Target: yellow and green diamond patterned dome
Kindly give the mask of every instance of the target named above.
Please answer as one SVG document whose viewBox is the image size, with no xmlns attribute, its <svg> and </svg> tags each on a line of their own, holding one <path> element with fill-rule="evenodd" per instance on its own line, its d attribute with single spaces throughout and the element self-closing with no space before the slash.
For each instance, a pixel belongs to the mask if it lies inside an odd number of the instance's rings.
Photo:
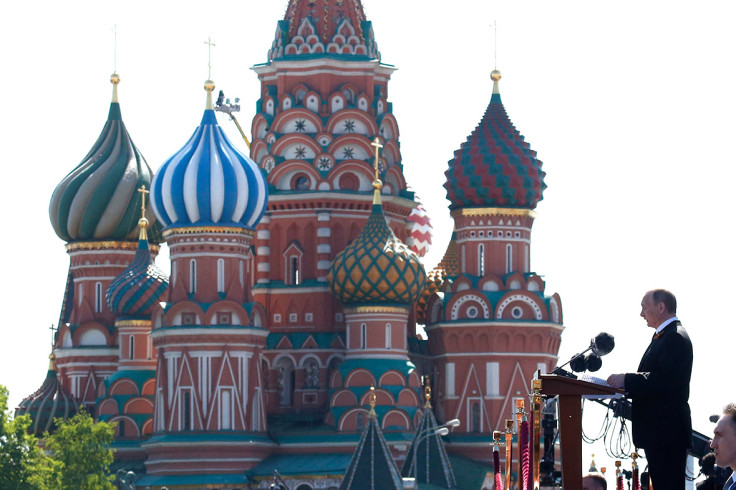
<svg viewBox="0 0 736 490">
<path fill-rule="evenodd" d="M 331 264 L 328 275 L 328 282 L 335 296 L 345 305 L 383 304 L 388 303 L 408 305 L 416 301 L 426 282 L 426 273 L 417 255 L 406 245 L 396 237 L 386 222 L 379 199 L 373 206 L 372 212 L 361 235 L 337 255 Z"/>
</svg>

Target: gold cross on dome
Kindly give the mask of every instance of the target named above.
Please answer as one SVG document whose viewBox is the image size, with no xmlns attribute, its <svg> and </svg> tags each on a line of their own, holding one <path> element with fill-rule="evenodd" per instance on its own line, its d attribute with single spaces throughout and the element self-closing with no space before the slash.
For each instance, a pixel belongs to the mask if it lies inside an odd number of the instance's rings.
<svg viewBox="0 0 736 490">
<path fill-rule="evenodd" d="M 371 144 L 371 146 L 375 147 L 375 155 L 374 164 L 375 176 L 375 180 L 379 180 L 379 149 L 383 148 L 383 146 L 380 142 L 380 138 L 376 137 Z"/>
<path fill-rule="evenodd" d="M 141 195 L 141 218 L 144 218 L 145 216 L 146 194 L 148 194 L 151 192 L 146 189 L 145 185 L 142 184 L 140 188 L 137 191 L 142 194 Z"/>
<path fill-rule="evenodd" d="M 212 42 L 210 37 L 208 37 L 207 41 L 203 41 L 205 42 L 203 43 L 208 45 L 208 79 L 211 79 L 211 48 L 216 45 Z"/>
</svg>

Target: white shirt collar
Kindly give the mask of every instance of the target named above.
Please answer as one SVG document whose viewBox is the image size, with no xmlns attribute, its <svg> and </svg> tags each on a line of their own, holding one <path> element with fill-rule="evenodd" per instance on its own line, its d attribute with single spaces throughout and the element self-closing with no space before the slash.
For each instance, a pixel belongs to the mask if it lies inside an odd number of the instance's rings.
<svg viewBox="0 0 736 490">
<path fill-rule="evenodd" d="M 659 325 L 656 330 L 656 333 L 659 333 L 671 323 L 678 320 L 677 316 L 674 316 L 666 320 Z"/>
</svg>

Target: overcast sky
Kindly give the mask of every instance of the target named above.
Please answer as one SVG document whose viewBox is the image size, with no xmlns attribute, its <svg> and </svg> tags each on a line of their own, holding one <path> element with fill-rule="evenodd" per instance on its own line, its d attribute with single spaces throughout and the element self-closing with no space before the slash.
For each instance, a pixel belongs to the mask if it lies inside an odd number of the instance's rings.
<svg viewBox="0 0 736 490">
<path fill-rule="evenodd" d="M 560 355 L 562 362 L 586 347 L 593 335 L 605 330 L 616 337 L 617 348 L 605 359 L 600 376 L 635 369 L 652 333 L 639 316 L 642 293 L 657 286 L 670 289 L 679 297 L 679 315 L 694 342 L 695 358 L 691 394 L 694 428 L 709 435 L 713 432 L 707 417 L 736 397 L 732 374 L 736 318 L 730 307 L 735 268 L 733 201 L 736 97 L 733 86 L 736 6 L 731 2 L 585 2 L 453 0 L 364 0 L 365 11 L 373 26 L 383 62 L 397 66 L 388 91 L 399 126 L 405 176 L 427 207 L 434 227 L 433 247 L 424 264 L 430 270 L 442 256 L 452 229 L 443 183 L 448 160 L 481 119 L 491 95 L 490 71 L 494 68 L 492 22 L 498 24 L 497 67 L 502 72 L 501 95 L 510 118 L 544 163 L 547 186 L 532 236 L 532 270 L 546 277 L 548 293 L 561 294 L 565 327 Z M 278 21 L 284 16 L 287 0 L 212 2 L 76 1 L 10 2 L 0 17 L 1 91 L 4 100 L 0 132 L 5 189 L 0 195 L 4 232 L 3 340 L 0 344 L 0 383 L 9 386 L 11 407 L 40 386 L 46 372 L 51 326 L 57 322 L 69 265 L 63 242 L 54 234 L 48 218 L 48 204 L 55 185 L 85 157 L 105 123 L 111 95 L 109 77 L 115 67 L 113 26 L 117 25 L 117 66 L 122 114 L 131 137 L 154 171 L 186 142 L 200 120 L 206 98 L 202 85 L 207 76 L 207 37 L 213 38 L 212 78 L 228 97 L 241 97 L 240 121 L 248 133 L 260 87 L 251 65 L 264 62 Z M 238 145 L 242 143 L 232 122 L 220 114 L 220 123 Z M 598 427 L 600 416 L 594 415 L 590 426 Z"/>
</svg>

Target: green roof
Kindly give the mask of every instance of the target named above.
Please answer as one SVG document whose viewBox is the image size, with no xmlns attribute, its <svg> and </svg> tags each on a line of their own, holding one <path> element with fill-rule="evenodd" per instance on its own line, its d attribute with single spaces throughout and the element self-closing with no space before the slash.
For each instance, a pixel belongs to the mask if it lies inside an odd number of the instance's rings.
<svg viewBox="0 0 736 490">
<path fill-rule="evenodd" d="M 269 457 L 247 473 L 251 477 L 267 476 L 271 477 L 276 469 L 281 476 L 297 475 L 338 475 L 341 477 L 345 472 L 351 460 L 352 453 L 329 453 L 325 454 L 317 453 L 307 454 L 273 455 Z"/>
</svg>

